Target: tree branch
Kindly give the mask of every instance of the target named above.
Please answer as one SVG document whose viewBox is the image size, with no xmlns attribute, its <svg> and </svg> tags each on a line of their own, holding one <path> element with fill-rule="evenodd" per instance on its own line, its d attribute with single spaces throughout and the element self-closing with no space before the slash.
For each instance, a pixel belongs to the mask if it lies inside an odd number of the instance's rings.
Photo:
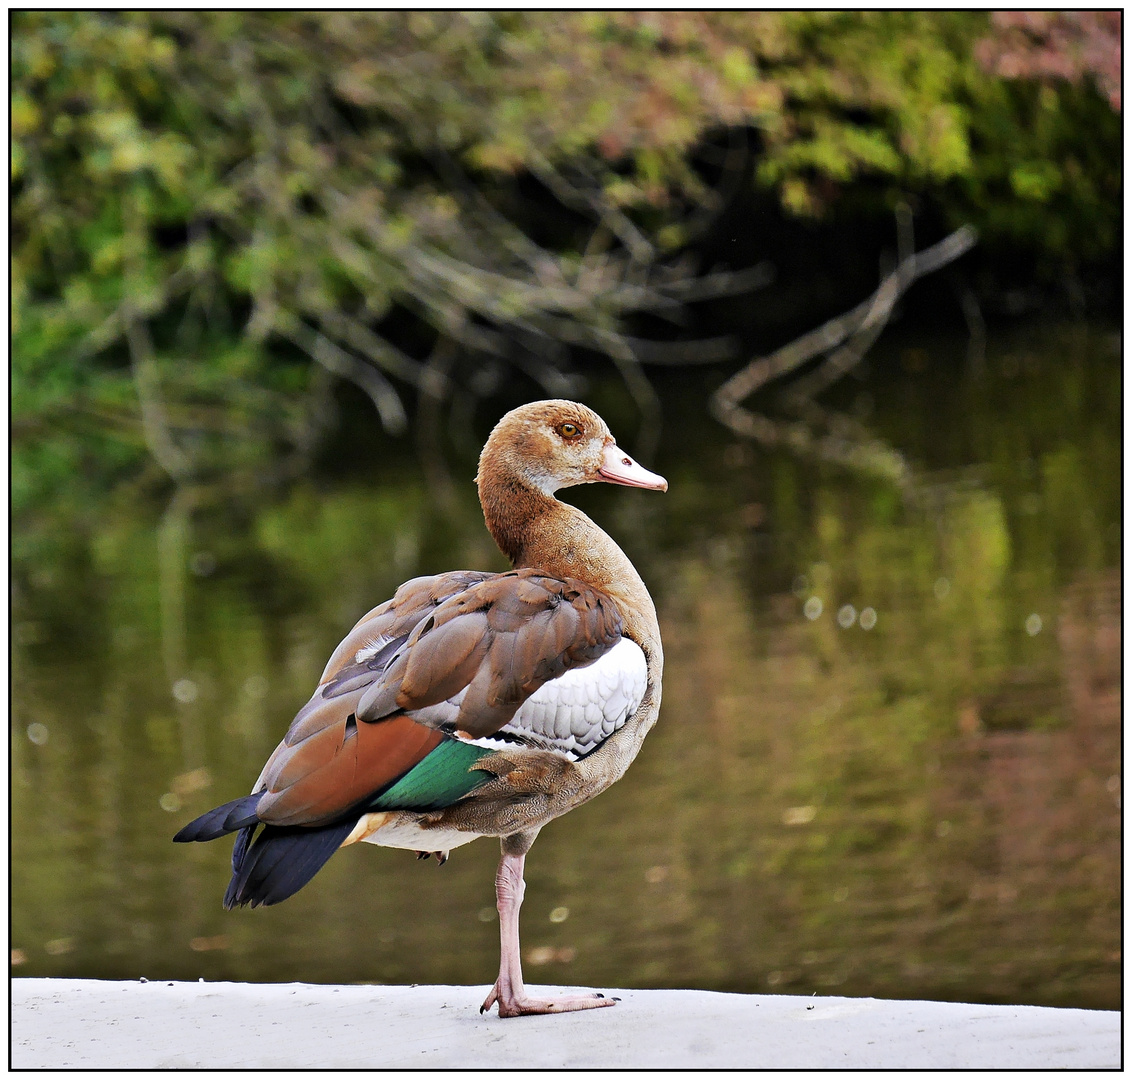
<svg viewBox="0 0 1132 1080">
<path fill-rule="evenodd" d="M 368 395 L 376 408 L 383 427 L 392 435 L 402 435 L 407 427 L 407 418 L 399 396 L 394 388 L 375 368 L 341 348 L 324 335 L 312 329 L 296 316 L 280 313 L 273 327 L 275 332 L 286 338 L 329 371 L 351 381 Z"/>
</svg>

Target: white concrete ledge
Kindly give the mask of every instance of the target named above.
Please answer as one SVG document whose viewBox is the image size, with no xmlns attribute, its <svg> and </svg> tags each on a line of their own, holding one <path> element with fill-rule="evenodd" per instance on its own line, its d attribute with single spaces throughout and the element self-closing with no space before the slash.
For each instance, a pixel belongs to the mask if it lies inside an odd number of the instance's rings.
<svg viewBox="0 0 1132 1080">
<path fill-rule="evenodd" d="M 586 1012 L 505 1020 L 477 1012 L 488 987 L 132 982 L 18 978 L 11 981 L 11 1063 L 13 1068 L 457 1068 L 466 1067 L 631 1068 L 635 1067 L 1081 1069 L 1121 1067 L 1121 1015 L 1116 1012 L 867 999 L 725 994 L 682 990 L 608 990 L 622 999 L 615 1007 Z"/>
</svg>

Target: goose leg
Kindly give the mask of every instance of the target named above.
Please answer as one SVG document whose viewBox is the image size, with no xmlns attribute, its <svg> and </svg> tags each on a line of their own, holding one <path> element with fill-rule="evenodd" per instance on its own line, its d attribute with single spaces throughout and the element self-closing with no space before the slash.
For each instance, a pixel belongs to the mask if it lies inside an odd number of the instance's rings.
<svg viewBox="0 0 1132 1080">
<path fill-rule="evenodd" d="M 576 995 L 550 999 L 535 999 L 527 996 L 521 970 L 519 935 L 519 913 L 525 889 L 523 873 L 527 843 L 520 854 L 508 852 L 508 841 L 516 838 L 503 838 L 503 850 L 496 878 L 497 907 L 500 921 L 501 959 L 498 979 L 480 1009 L 482 1014 L 497 1003 L 500 1017 L 565 1012 L 611 1006 L 616 1000 L 599 994 Z"/>
</svg>

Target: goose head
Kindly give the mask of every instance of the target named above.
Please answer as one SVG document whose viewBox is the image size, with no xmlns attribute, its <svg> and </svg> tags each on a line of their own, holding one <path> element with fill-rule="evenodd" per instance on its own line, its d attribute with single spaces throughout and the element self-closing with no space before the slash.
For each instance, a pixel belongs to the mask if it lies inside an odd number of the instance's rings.
<svg viewBox="0 0 1132 1080">
<path fill-rule="evenodd" d="M 668 481 L 638 464 L 618 446 L 606 423 L 596 412 L 579 403 L 566 400 L 547 400 L 524 405 L 506 414 L 494 428 L 481 455 L 477 480 L 483 500 L 490 485 L 521 486 L 551 498 L 556 490 L 587 483 L 604 482 L 666 492 Z"/>
</svg>

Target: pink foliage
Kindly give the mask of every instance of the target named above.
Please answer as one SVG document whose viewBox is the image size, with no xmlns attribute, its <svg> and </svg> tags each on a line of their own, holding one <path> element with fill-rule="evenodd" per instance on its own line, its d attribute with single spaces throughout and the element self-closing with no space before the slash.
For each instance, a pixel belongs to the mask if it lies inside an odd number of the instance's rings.
<svg viewBox="0 0 1132 1080">
<path fill-rule="evenodd" d="M 1121 58 L 1122 12 L 1118 10 L 1103 11 L 1001 11 L 992 14 L 992 33 L 977 44 L 977 57 L 986 68 L 1006 78 L 1032 78 L 1061 79 L 1076 83 L 1085 75 L 1091 76 L 1116 110 L 1121 110 Z"/>
</svg>

